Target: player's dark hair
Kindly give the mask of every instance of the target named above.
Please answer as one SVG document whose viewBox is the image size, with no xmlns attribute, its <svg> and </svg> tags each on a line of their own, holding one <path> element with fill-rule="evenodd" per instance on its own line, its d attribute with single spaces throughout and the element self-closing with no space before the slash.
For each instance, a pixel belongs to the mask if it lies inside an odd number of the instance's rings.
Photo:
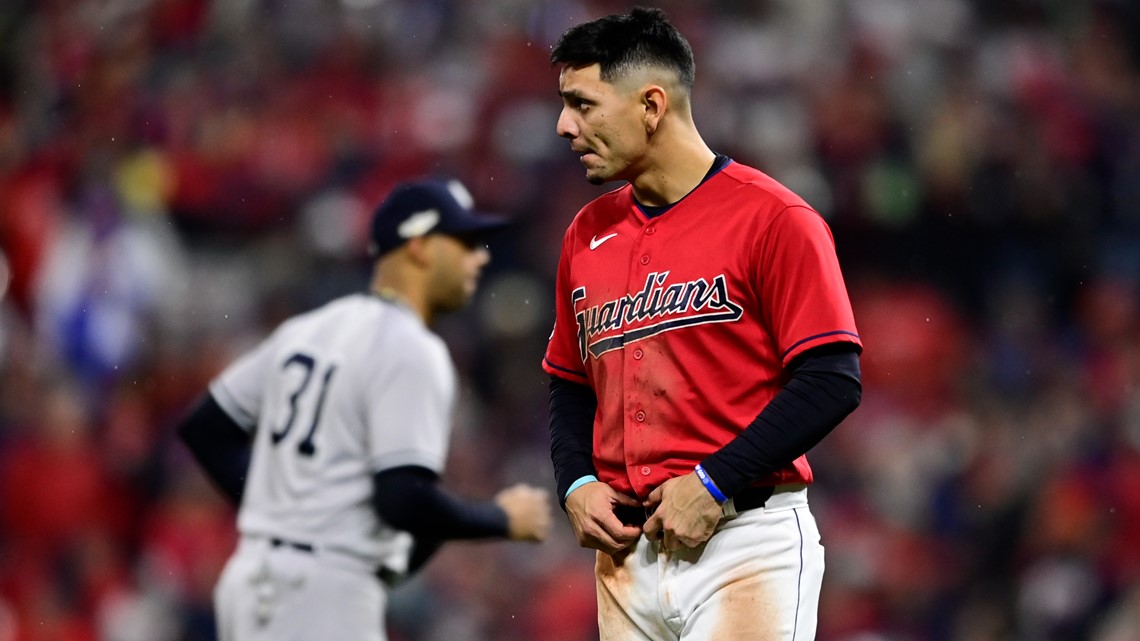
<svg viewBox="0 0 1140 641">
<path fill-rule="evenodd" d="M 635 7 L 627 14 L 607 16 L 575 26 L 566 31 L 554 46 L 550 59 L 552 64 L 563 64 L 576 67 L 598 64 L 600 68 L 600 79 L 610 82 L 638 67 L 649 66 L 663 67 L 675 71 L 684 89 L 691 91 L 695 75 L 695 66 L 693 52 L 687 40 L 668 20 L 663 10 L 657 8 Z"/>
</svg>

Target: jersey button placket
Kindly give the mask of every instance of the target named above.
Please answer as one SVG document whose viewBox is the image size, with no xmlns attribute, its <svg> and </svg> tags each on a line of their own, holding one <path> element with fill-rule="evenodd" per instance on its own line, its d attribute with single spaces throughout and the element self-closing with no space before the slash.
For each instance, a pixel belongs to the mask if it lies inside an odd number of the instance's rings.
<svg viewBox="0 0 1140 641">
<path fill-rule="evenodd" d="M 653 236 L 656 232 L 656 227 L 654 224 L 650 224 L 643 229 L 644 236 Z M 650 261 L 650 257 L 649 254 L 644 254 L 640 257 L 639 261 L 641 265 L 648 265 Z"/>
<path fill-rule="evenodd" d="M 654 473 L 650 466 L 637 464 L 638 459 L 644 457 L 646 453 L 635 448 L 628 447 L 630 443 L 641 442 L 641 438 L 629 438 L 647 428 L 647 412 L 640 407 L 641 401 L 636 394 L 628 391 L 625 396 L 626 407 L 634 411 L 627 415 L 626 432 L 626 452 L 630 475 L 636 492 L 640 494 L 648 490 L 644 480 L 640 483 L 634 479 L 638 475 L 644 479 Z M 651 253 L 648 241 L 656 232 L 656 225 L 650 225 L 642 229 L 642 235 L 636 239 L 631 250 L 632 265 L 629 274 L 628 292 L 637 293 L 648 286 L 647 282 L 648 274 L 643 268 L 651 263 Z M 625 364 L 623 377 L 627 390 L 637 390 L 642 370 L 647 364 L 643 361 L 646 353 L 640 347 L 624 349 Z"/>
</svg>

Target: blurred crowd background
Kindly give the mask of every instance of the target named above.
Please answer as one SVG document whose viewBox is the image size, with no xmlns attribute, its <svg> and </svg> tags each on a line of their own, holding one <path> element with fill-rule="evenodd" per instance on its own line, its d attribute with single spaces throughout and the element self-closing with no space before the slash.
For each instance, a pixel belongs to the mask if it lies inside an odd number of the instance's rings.
<svg viewBox="0 0 1140 641">
<path fill-rule="evenodd" d="M 366 286 L 366 228 L 371 209 L 397 180 L 430 173 L 461 178 L 483 208 L 510 214 L 518 224 L 492 244 L 494 257 L 475 305 L 439 324 L 462 374 L 463 399 L 445 483 L 467 496 L 488 497 L 505 482 L 527 481 L 553 488 L 547 445 L 546 378 L 539 365 L 551 322 L 553 277 L 562 230 L 580 206 L 599 194 L 553 128 L 560 106 L 548 50 L 566 27 L 631 5 L 599 0 L 8 0 L 0 4 L 0 641 L 207 641 L 214 638 L 210 599 L 214 580 L 235 542 L 234 515 L 172 435 L 171 425 L 222 367 L 288 315 Z M 810 494 L 828 552 L 819 641 L 1134 641 L 1140 638 L 1140 5 L 1132 0 L 734 0 L 713 3 L 660 1 L 697 52 L 696 120 L 711 147 L 783 180 L 816 207 L 832 226 L 865 346 L 863 406 L 810 454 L 818 479 Z M 389 626 L 393 641 L 589 641 L 596 638 L 592 561 L 559 517 L 552 540 L 539 546 L 457 542 L 393 595 Z"/>
</svg>

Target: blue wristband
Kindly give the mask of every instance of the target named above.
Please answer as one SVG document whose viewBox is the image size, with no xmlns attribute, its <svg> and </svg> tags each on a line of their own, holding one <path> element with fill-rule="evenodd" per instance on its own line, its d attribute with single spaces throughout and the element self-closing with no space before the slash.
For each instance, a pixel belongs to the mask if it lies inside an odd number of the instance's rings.
<svg viewBox="0 0 1140 641">
<path fill-rule="evenodd" d="M 697 464 L 694 470 L 700 480 L 705 487 L 716 502 L 721 504 L 725 503 L 728 499 L 719 489 L 711 478 L 701 465 Z"/>
<path fill-rule="evenodd" d="M 567 490 L 562 500 L 565 500 L 574 491 L 585 484 L 598 481 L 597 477 L 593 475 L 585 475 L 576 480 Z"/>
</svg>

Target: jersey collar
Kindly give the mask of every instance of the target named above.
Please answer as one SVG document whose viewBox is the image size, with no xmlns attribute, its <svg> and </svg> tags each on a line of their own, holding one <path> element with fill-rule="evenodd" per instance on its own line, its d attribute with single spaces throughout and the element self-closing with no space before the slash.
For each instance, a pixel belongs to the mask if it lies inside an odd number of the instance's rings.
<svg viewBox="0 0 1140 641">
<path fill-rule="evenodd" d="M 721 154 L 717 154 L 709 170 L 697 185 L 691 191 L 676 202 L 661 206 L 649 206 L 641 204 L 631 192 L 631 197 L 634 203 L 645 216 L 649 218 L 655 218 L 665 213 L 683 200 L 690 194 L 719 172 L 732 161 L 728 156 Z"/>
</svg>

